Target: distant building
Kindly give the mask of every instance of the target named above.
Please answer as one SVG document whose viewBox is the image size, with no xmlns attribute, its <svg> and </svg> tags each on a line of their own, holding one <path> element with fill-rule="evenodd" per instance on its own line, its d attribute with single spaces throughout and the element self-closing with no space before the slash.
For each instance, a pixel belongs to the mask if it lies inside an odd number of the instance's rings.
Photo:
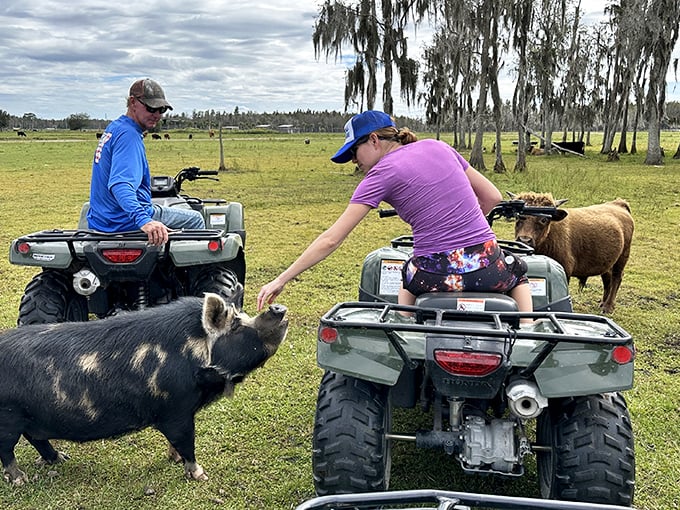
<svg viewBox="0 0 680 510">
<path fill-rule="evenodd" d="M 292 124 L 282 124 L 276 127 L 277 131 L 290 134 L 296 133 L 300 133 L 300 128 L 299 128 Z"/>
</svg>

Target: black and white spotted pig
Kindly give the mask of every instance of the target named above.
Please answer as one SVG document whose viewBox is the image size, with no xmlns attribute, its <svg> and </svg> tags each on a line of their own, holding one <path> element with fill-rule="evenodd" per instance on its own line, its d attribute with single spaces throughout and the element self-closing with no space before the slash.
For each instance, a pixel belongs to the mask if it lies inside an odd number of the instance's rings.
<svg viewBox="0 0 680 510">
<path fill-rule="evenodd" d="M 6 331 L 0 337 L 0 455 L 6 480 L 19 486 L 28 479 L 17 464 L 13 449 L 22 434 L 37 449 L 45 463 L 57 463 L 69 458 L 51 446 L 49 439 L 60 439 L 82 442 L 115 437 L 152 426 L 163 433 L 170 443 L 169 456 L 177 461 L 183 460 L 186 478 L 206 481 L 207 476 L 195 458 L 195 432 L 194 417 L 197 411 L 223 396 L 231 396 L 235 385 L 274 354 L 287 333 L 286 307 L 274 304 L 266 311 L 252 318 L 213 293 L 204 297 L 186 297 L 166 305 L 89 322 L 28 325 Z"/>
</svg>

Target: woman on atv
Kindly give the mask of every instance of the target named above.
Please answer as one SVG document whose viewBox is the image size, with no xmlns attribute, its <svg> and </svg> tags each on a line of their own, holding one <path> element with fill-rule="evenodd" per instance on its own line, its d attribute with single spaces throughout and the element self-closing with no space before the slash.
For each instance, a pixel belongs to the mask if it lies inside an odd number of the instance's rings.
<svg viewBox="0 0 680 510">
<path fill-rule="evenodd" d="M 257 300 L 258 311 L 267 303 L 271 304 L 282 291 L 287 282 L 325 258 L 337 248 L 360 221 L 383 201 L 389 203 L 401 218 L 411 226 L 414 240 L 414 255 L 404 264 L 398 302 L 412 306 L 417 295 L 428 292 L 470 291 L 510 293 L 523 313 L 532 311 L 532 300 L 524 262 L 513 255 L 502 251 L 485 216 L 502 198 L 497 188 L 450 146 L 440 141 L 429 139 L 418 141 L 416 135 L 407 128 L 398 129 L 390 116 L 382 112 L 369 110 L 352 117 L 345 125 L 345 143 L 330 160 L 337 163 L 353 162 L 365 175 L 355 190 L 346 209 L 333 225 L 315 239 L 296 261 L 276 278 L 261 288 Z"/>
</svg>

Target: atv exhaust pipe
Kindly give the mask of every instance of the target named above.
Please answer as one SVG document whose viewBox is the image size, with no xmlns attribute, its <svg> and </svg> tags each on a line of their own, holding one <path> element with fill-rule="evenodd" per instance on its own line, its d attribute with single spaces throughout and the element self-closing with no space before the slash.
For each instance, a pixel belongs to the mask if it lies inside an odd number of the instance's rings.
<svg viewBox="0 0 680 510">
<path fill-rule="evenodd" d="M 534 382 L 527 380 L 516 380 L 509 384 L 506 390 L 506 394 L 508 398 L 508 405 L 511 412 L 518 417 L 522 419 L 529 419 L 536 418 L 548 404 L 548 400 L 540 391 L 538 387 Z"/>
<path fill-rule="evenodd" d="M 87 269 L 83 269 L 74 274 L 73 279 L 73 287 L 77 293 L 83 296 L 88 296 L 94 293 L 101 285 L 98 277 L 91 271 Z"/>
</svg>

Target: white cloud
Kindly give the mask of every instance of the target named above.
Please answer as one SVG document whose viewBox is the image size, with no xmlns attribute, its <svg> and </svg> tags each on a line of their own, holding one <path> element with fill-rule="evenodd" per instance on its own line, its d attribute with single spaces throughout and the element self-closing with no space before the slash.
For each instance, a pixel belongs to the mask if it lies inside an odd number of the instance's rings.
<svg viewBox="0 0 680 510">
<path fill-rule="evenodd" d="M 320 0 L 269 0 L 263 3 L 240 0 L 204 0 L 200 2 L 165 0 L 94 2 L 83 0 L 3 0 L 0 13 L 0 108 L 18 116 L 30 111 L 43 118 L 64 118 L 73 113 L 86 113 L 95 118 L 115 118 L 123 112 L 128 88 L 135 79 L 149 76 L 161 83 L 176 112 L 212 109 L 226 110 L 289 111 L 297 109 L 343 110 L 345 62 L 314 58 L 312 34 Z M 420 30 L 409 35 L 413 56 L 422 46 L 428 30 Z M 409 109 L 397 101 L 395 114 L 420 115 L 420 109 Z M 588 3 L 588 9 L 601 14 L 605 0 Z"/>
<path fill-rule="evenodd" d="M 92 116 L 114 118 L 123 112 L 128 87 L 137 78 L 150 77 L 161 83 L 176 112 L 210 109 L 232 110 L 236 107 L 261 111 L 287 111 L 299 108 L 342 110 L 344 66 L 314 58 L 312 34 L 317 8 L 314 2 L 302 0 L 271 0 L 263 4 L 238 0 L 222 1 L 182 2 L 178 0 L 104 3 L 75 0 L 68 3 L 37 0 L 5 0 L 0 10 L 0 76 L 0 108 L 16 115 L 31 111 L 41 117 L 62 118 L 79 111 Z"/>
</svg>

